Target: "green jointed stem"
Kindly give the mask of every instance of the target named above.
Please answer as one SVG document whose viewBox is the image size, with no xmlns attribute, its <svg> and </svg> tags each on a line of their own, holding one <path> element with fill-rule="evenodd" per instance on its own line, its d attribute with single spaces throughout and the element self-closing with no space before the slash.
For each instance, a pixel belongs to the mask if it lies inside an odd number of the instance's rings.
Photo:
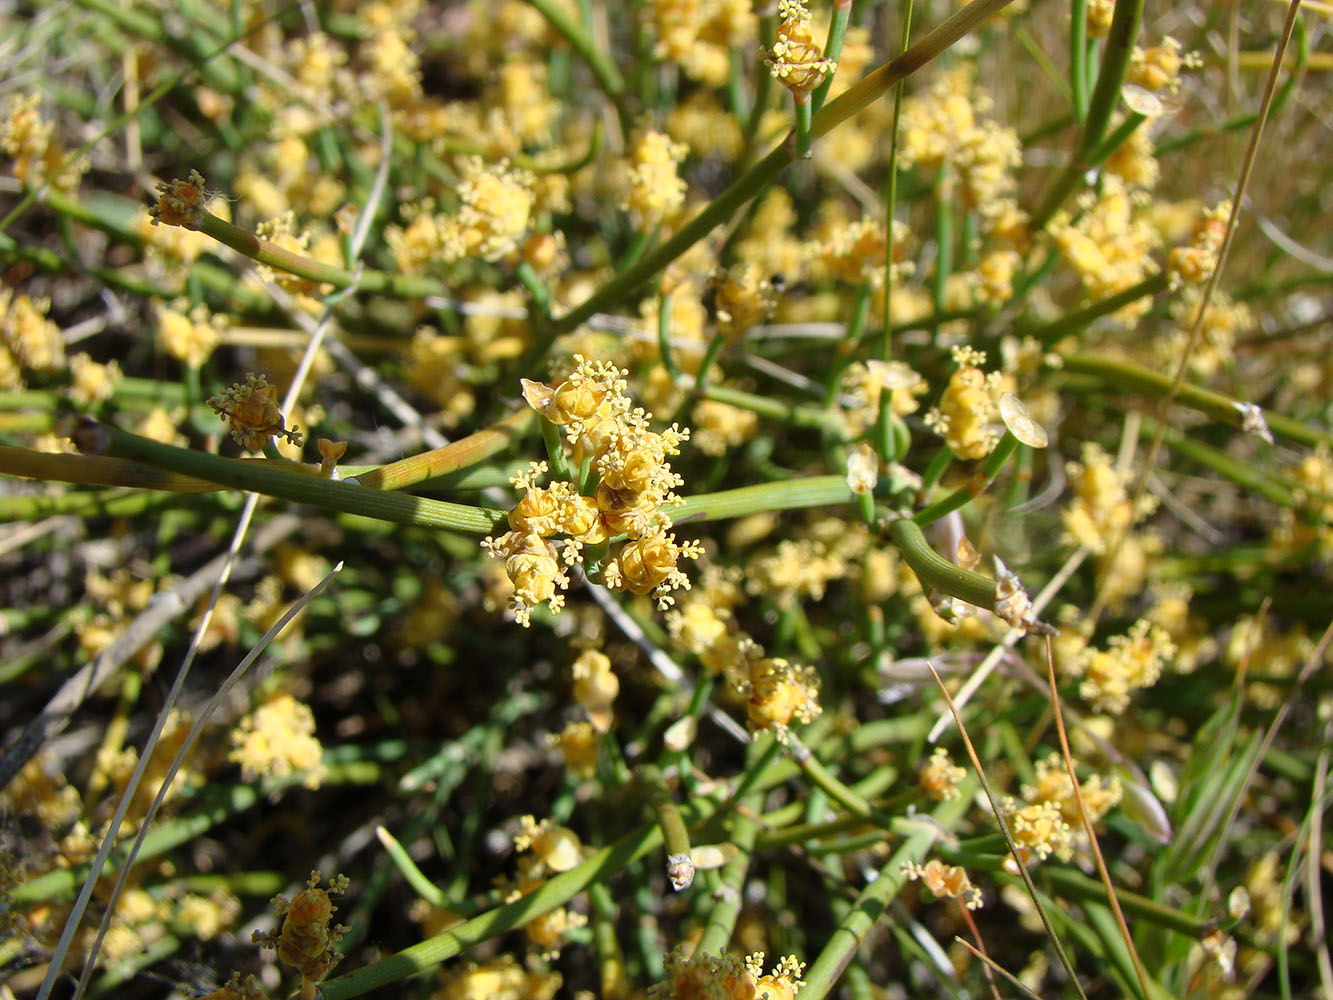
<svg viewBox="0 0 1333 1000">
<path fill-rule="evenodd" d="M 794 108 L 794 152 L 797 159 L 808 159 L 811 155 L 811 131 L 812 110 L 809 100 L 795 102 Z"/>
<path fill-rule="evenodd" d="M 381 467 L 357 474 L 355 479 L 359 485 L 381 490 L 398 490 L 472 466 L 510 447 L 528 432 L 537 414 L 526 406 L 497 423 L 449 444 Z"/>
<path fill-rule="evenodd" d="M 942 557 L 929 546 L 919 525 L 910 518 L 899 518 L 890 522 L 888 528 L 890 537 L 925 589 L 933 587 L 945 594 L 986 609 L 993 609 L 995 598 L 995 581 L 950 562 Z"/>
<path fill-rule="evenodd" d="M 448 288 L 437 280 L 368 269 L 358 272 L 320 262 L 283 249 L 245 229 L 205 212 L 197 230 L 256 262 L 309 280 L 331 285 L 336 289 L 344 289 L 355 285 L 360 291 L 385 293 L 406 298 L 423 298 L 434 295 L 448 295 Z"/>
<path fill-rule="evenodd" d="M 1243 461 L 1192 438 L 1188 435 L 1172 428 L 1166 428 L 1162 441 L 1173 451 L 1181 456 L 1213 470 L 1241 486 L 1283 507 L 1298 507 L 1302 505 L 1294 491 L 1276 475 L 1267 475 L 1253 462 Z M 1140 426 L 1140 436 L 1150 441 L 1160 427 L 1155 420 L 1143 419 Z"/>
<path fill-rule="evenodd" d="M 425 876 L 399 841 L 385 828 L 381 826 L 376 828 L 376 834 L 392 862 L 415 892 L 423 899 L 435 906 L 448 909 L 453 903 L 445 893 Z"/>
<path fill-rule="evenodd" d="M 696 954 L 722 954 L 728 947 L 744 902 L 744 882 L 749 870 L 751 855 L 760 827 L 759 821 L 739 811 L 727 841 L 737 848 L 737 853 L 726 862 L 721 873 L 722 888 L 715 894 L 716 901 L 709 912 L 707 925 L 696 946 Z M 758 803 L 756 799 L 750 797 L 745 801 L 752 806 Z"/>
<path fill-rule="evenodd" d="M 625 83 L 617 67 L 609 55 L 601 50 L 580 23 L 570 16 L 567 8 L 553 0 L 528 0 L 570 44 L 586 62 L 603 89 L 613 100 L 618 100 L 625 91 Z"/>
<path fill-rule="evenodd" d="M 775 482 L 685 498 L 684 504 L 670 509 L 672 520 L 678 524 L 688 521 L 712 521 L 740 517 L 759 512 L 850 503 L 855 497 L 844 476 L 831 475 Z"/>
<path fill-rule="evenodd" d="M 682 374 L 674 359 L 670 344 L 670 317 L 672 298 L 672 293 L 665 293 L 660 296 L 657 327 L 659 351 L 663 365 L 674 383 L 681 379 Z"/>
<path fill-rule="evenodd" d="M 839 59 L 849 23 L 852 7 L 852 0 L 839 0 L 834 6 L 828 34 L 824 50 L 824 57 L 835 62 Z M 828 74 L 821 84 L 813 91 L 810 102 L 813 110 L 817 111 L 825 104 L 835 74 Z"/>
<path fill-rule="evenodd" d="M 599 311 L 618 303 L 734 214 L 740 207 L 763 191 L 794 158 L 784 143 L 779 145 L 729 186 L 674 235 L 615 276 L 576 307 L 554 321 L 555 333 L 570 332 Z M 880 66 L 830 102 L 813 117 L 811 137 L 817 140 L 879 98 L 901 80 L 912 74 L 1009 4 L 1013 0 L 975 0 L 898 57 Z"/>
<path fill-rule="evenodd" d="M 699 394 L 704 398 L 732 405 L 793 426 L 824 429 L 835 433 L 841 428 L 838 419 L 826 410 L 793 404 L 768 396 L 764 396 L 724 386 L 714 386 L 708 385 Z"/>
<path fill-rule="evenodd" d="M 1143 297 L 1156 295 L 1167 290 L 1170 280 L 1165 272 L 1158 272 L 1129 287 L 1106 298 L 1040 326 L 1022 331 L 1024 336 L 1031 336 L 1043 345 L 1050 345 L 1065 337 L 1080 332 L 1098 319 L 1111 314 Z"/>
<path fill-rule="evenodd" d="M 966 483 L 947 496 L 918 512 L 912 519 L 922 527 L 931 524 L 950 513 L 961 508 L 981 494 L 1000 471 L 1019 443 L 1011 432 L 1006 431 L 1001 440 L 987 458 L 980 471 Z"/>
<path fill-rule="evenodd" d="M 163 469 L 208 480 L 222 486 L 267 495 L 332 510 L 403 524 L 450 529 L 475 534 L 486 534 L 505 522 L 504 512 L 388 492 L 322 478 L 279 463 L 241 461 L 159 443 L 86 419 L 76 433 L 76 441 L 81 445 L 114 457 L 130 458 Z"/>
<path fill-rule="evenodd" d="M 1171 392 L 1172 376 L 1130 362 L 1089 354 L 1079 353 L 1063 356 L 1061 368 L 1069 372 L 1096 376 L 1107 382 L 1110 388 L 1140 392 L 1164 398 Z M 1175 401 L 1224 423 L 1239 427 L 1243 425 L 1245 404 L 1213 391 L 1183 382 L 1176 392 Z M 1313 428 L 1277 412 L 1264 411 L 1263 416 L 1269 429 L 1274 435 L 1312 447 L 1322 444 L 1333 446 L 1333 433 Z"/>
<path fill-rule="evenodd" d="M 1088 105 L 1087 72 L 1087 0 L 1073 0 L 1071 15 L 1069 43 L 1070 47 L 1070 88 L 1075 117 L 1081 124 L 1085 119 Z"/>
<path fill-rule="evenodd" d="M 686 826 L 662 772 L 656 765 L 649 764 L 640 768 L 636 778 L 648 795 L 649 802 L 663 835 L 665 849 L 667 854 L 666 867 L 668 879 L 676 891 L 680 891 L 692 884 L 695 872 L 691 856 L 691 846 Z"/>
<path fill-rule="evenodd" d="M 155 827 L 147 834 L 137 855 L 137 861 L 144 861 L 195 840 L 211 828 L 249 808 L 259 800 L 260 793 L 250 785 L 238 785 L 212 789 L 217 796 L 210 795 L 198 811 L 169 821 Z M 89 874 L 89 865 L 82 864 L 71 868 L 55 869 L 12 888 L 9 895 L 10 901 L 18 906 L 73 898 Z M 114 873 L 124 858 L 124 847 L 114 849 L 102 875 Z"/>
</svg>

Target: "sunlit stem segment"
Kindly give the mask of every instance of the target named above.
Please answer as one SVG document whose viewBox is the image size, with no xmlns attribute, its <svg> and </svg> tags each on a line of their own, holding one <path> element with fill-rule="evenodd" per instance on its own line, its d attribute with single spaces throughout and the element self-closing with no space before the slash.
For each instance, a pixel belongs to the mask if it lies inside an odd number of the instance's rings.
<svg viewBox="0 0 1333 1000">
<path fill-rule="evenodd" d="M 472 466 L 500 452 L 522 438 L 529 430 L 537 414 L 525 407 L 491 426 L 449 444 L 357 475 L 356 480 L 360 485 L 382 490 L 398 490 Z"/>
<path fill-rule="evenodd" d="M 924 526 L 931 524 L 950 513 L 961 508 L 981 494 L 1000 471 L 1019 443 L 1011 432 L 1006 431 L 1003 437 L 985 461 L 981 469 L 964 484 L 945 497 L 918 512 L 913 519 L 917 524 Z"/>
<path fill-rule="evenodd" d="M 225 487 L 271 496 L 341 512 L 409 525 L 450 529 L 475 534 L 487 534 L 506 519 L 504 512 L 388 492 L 308 474 L 293 464 L 241 461 L 159 443 L 86 418 L 73 435 L 77 445 L 86 452 L 135 460 L 161 469 L 203 479 Z"/>
</svg>

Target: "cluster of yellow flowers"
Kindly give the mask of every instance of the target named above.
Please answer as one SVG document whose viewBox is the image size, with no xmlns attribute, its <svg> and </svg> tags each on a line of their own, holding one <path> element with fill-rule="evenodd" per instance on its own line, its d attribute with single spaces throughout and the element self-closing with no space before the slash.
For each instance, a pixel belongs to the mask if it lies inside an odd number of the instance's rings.
<svg viewBox="0 0 1333 1000">
<path fill-rule="evenodd" d="M 1080 694 L 1099 710 L 1118 714 L 1125 710 L 1133 693 L 1155 683 L 1160 676 L 1164 663 L 1174 655 L 1174 647 L 1166 631 L 1144 619 L 1133 624 L 1127 634 L 1110 638 L 1106 650 L 1088 649 L 1068 666 L 1074 676 L 1081 677 Z"/>
<path fill-rule="evenodd" d="M 644 7 L 647 20 L 657 40 L 654 52 L 656 59 L 677 63 L 687 76 L 710 86 L 720 86 L 726 82 L 729 71 L 731 50 L 752 41 L 757 32 L 757 20 L 752 5 L 746 0 L 652 0 Z"/>
<path fill-rule="evenodd" d="M 1052 851 L 1063 860 L 1069 860 L 1076 850 L 1086 847 L 1088 840 L 1075 791 L 1064 762 L 1059 754 L 1053 753 L 1035 764 L 1035 783 L 1022 786 L 1021 792 L 1026 805 L 1012 805 L 1013 834 L 1026 864 L 1032 855 L 1042 858 Z M 1096 824 L 1122 799 L 1123 790 L 1119 777 L 1108 778 L 1094 774 L 1080 782 L 1078 790 L 1090 823 Z"/>
<path fill-rule="evenodd" d="M 601 733 L 610 730 L 612 719 L 612 705 L 619 692 L 619 680 L 612 667 L 609 657 L 595 649 L 587 649 L 572 663 L 573 692 L 575 699 L 587 713 L 594 728 Z"/>
<path fill-rule="evenodd" d="M 178 301 L 169 305 L 159 304 L 157 308 L 157 342 L 168 355 L 180 361 L 188 368 L 198 369 L 207 361 L 219 343 L 220 337 L 219 329 L 228 323 L 227 317 L 212 315 L 203 303 L 190 306 L 186 301 Z"/>
<path fill-rule="evenodd" d="M 667 979 L 648 990 L 648 1000 L 737 1000 L 742 997 L 766 1000 L 792 1000 L 804 984 L 800 978 L 806 966 L 794 954 L 782 958 L 771 973 L 763 973 L 764 952 L 756 952 L 743 959 L 731 954 L 719 955 L 695 954 L 687 958 L 680 949 L 675 949 L 665 959 Z"/>
<path fill-rule="evenodd" d="M 297 427 L 287 428 L 279 408 L 276 390 L 263 374 L 248 373 L 245 384 L 236 383 L 222 393 L 207 400 L 207 404 L 221 419 L 226 421 L 233 440 L 247 450 L 254 451 L 262 450 L 276 434 L 297 445 L 301 443 L 302 437 Z"/>
<path fill-rule="evenodd" d="M 577 866 L 584 858 L 583 846 L 577 834 L 548 818 L 538 822 L 533 815 L 521 816 L 519 830 L 513 838 L 515 849 L 524 854 L 518 860 L 517 875 L 506 894 L 506 901 L 516 900 L 540 887 L 551 874 L 568 871 Z M 524 923 L 523 929 L 531 944 L 537 948 L 543 958 L 556 958 L 566 940 L 569 931 L 586 925 L 587 919 L 584 914 L 565 907 L 558 907 Z"/>
<path fill-rule="evenodd" d="M 553 1000 L 562 983 L 562 976 L 557 972 L 522 967 L 513 955 L 505 954 L 482 963 L 470 962 L 448 974 L 440 990 L 433 994 L 434 1000 Z"/>
<path fill-rule="evenodd" d="M 46 317 L 51 303 L 46 300 L 35 300 L 6 288 L 0 288 L 0 389 L 16 390 L 24 387 L 23 373 L 27 371 L 56 372 L 65 364 L 65 349 L 59 328 Z"/>
<path fill-rule="evenodd" d="M 697 656 L 710 675 L 724 675 L 730 692 L 745 706 L 748 726 L 754 732 L 770 731 L 783 741 L 793 721 L 810 722 L 820 714 L 818 674 L 813 667 L 793 664 L 786 659 L 766 656 L 763 647 L 742 630 L 734 627 L 731 610 L 742 598 L 735 579 L 713 572 L 707 575 L 703 588 L 668 616 L 667 625 L 675 641 Z"/>
<path fill-rule="evenodd" d="M 966 777 L 966 770 L 954 764 L 945 748 L 938 746 L 922 770 L 918 780 L 918 785 L 929 797 L 938 802 L 956 800 L 961 794 L 958 786 Z"/>
<path fill-rule="evenodd" d="M 1002 434 L 998 399 L 1005 384 L 1005 376 L 999 372 L 985 373 L 979 366 L 987 361 L 985 352 L 965 347 L 955 347 L 952 353 L 958 367 L 952 375 L 937 406 L 929 411 L 926 417 L 927 426 L 944 437 L 947 445 L 957 458 L 964 460 L 973 460 L 985 457 L 994 449 Z"/>
<path fill-rule="evenodd" d="M 1185 246 L 1173 248 L 1169 254 L 1167 270 L 1172 287 L 1177 288 L 1186 283 L 1197 284 L 1207 280 L 1216 268 L 1221 247 L 1232 211 L 1231 201 L 1222 201 L 1215 208 L 1203 211 L 1194 223 L 1189 244 Z"/>
<path fill-rule="evenodd" d="M 1082 448 L 1082 462 L 1067 462 L 1066 472 L 1074 494 L 1070 504 L 1062 513 L 1062 522 L 1067 539 L 1100 554 L 1106 552 L 1137 518 L 1127 490 L 1127 477 L 1118 472 L 1111 459 L 1099 445 L 1088 441 Z M 1146 496 L 1137 515 L 1142 516 L 1150 512 L 1153 506 L 1153 499 Z"/>
<path fill-rule="evenodd" d="M 509 605 L 519 623 L 529 624 L 532 609 L 543 602 L 558 612 L 570 580 L 562 568 L 582 562 L 584 547 L 599 545 L 622 533 L 629 537 L 600 567 L 601 579 L 607 586 L 639 595 L 653 594 L 661 610 L 674 603 L 670 591 L 690 585 L 678 561 L 697 557 L 701 551 L 694 543 L 677 543 L 666 508 L 680 501 L 673 490 L 683 482 L 668 463 L 689 433 L 674 426 L 658 433 L 649 429 L 650 413 L 634 407 L 626 394 L 626 373 L 612 365 L 575 356 L 575 370 L 555 388 L 524 379 L 524 399 L 544 418 L 565 429 L 565 442 L 573 468 L 596 473 L 597 485 L 591 496 L 582 494 L 574 482 L 556 482 L 543 488 L 535 482 L 548 468 L 541 462 L 512 480 L 523 495 L 508 516 L 510 532 L 483 540 L 483 548 L 494 558 L 501 559 L 514 589 Z M 561 553 L 551 539 L 563 534 Z"/>
<path fill-rule="evenodd" d="M 961 63 L 955 68 L 939 75 L 924 94 L 910 96 L 902 104 L 900 160 L 905 165 L 929 169 L 947 167 L 946 185 L 955 185 L 962 202 L 992 224 L 1014 210 L 1016 188 L 1015 171 L 1022 159 L 1016 132 L 987 118 L 994 102 L 976 87 L 971 64 Z"/>
<path fill-rule="evenodd" d="M 629 151 L 627 190 L 622 206 L 632 212 L 640 229 L 647 231 L 669 220 L 679 211 L 685 200 L 686 182 L 678 176 L 678 163 L 686 154 L 686 147 L 673 141 L 664 133 L 650 129 L 641 132 L 634 138 Z"/>
<path fill-rule="evenodd" d="M 1295 469 L 1296 484 L 1305 500 L 1311 516 L 1304 516 L 1289 509 L 1283 511 L 1283 518 L 1277 534 L 1277 541 L 1287 550 L 1297 550 L 1312 544 L 1324 559 L 1333 558 L 1333 455 L 1327 445 L 1321 445 L 1302 459 Z"/>
<path fill-rule="evenodd" d="M 231 735 L 233 746 L 229 759 L 241 765 L 245 779 L 280 778 L 296 773 L 303 775 L 306 788 L 318 788 L 322 777 L 322 747 L 315 735 L 315 720 L 309 707 L 287 694 L 280 694 L 271 698 L 242 719 Z"/>
<path fill-rule="evenodd" d="M 1079 200 L 1080 217 L 1073 223 L 1053 221 L 1050 229 L 1065 260 L 1081 278 L 1085 294 L 1094 301 L 1106 298 L 1143 280 L 1152 265 L 1150 253 L 1159 243 L 1159 234 L 1138 209 L 1124 181 L 1118 175 L 1106 174 L 1099 195 L 1085 194 Z M 1128 304 L 1113 314 L 1116 320 L 1126 326 L 1140 318 L 1151 306 L 1151 298 L 1144 297 Z"/>
<path fill-rule="evenodd" d="M 825 77 L 835 71 L 837 62 L 825 58 L 818 42 L 814 40 L 812 19 L 804 0 L 778 0 L 779 21 L 772 46 L 764 52 L 764 61 L 773 76 L 791 92 L 796 104 L 808 103 L 810 93 L 821 84 Z"/>
<path fill-rule="evenodd" d="M 330 926 L 331 916 L 337 909 L 330 900 L 330 895 L 343 893 L 350 883 L 345 875 L 334 876 L 330 881 L 328 890 L 320 889 L 321 873 L 313 870 L 304 889 L 289 901 L 281 896 L 274 897 L 272 904 L 277 915 L 283 918 L 280 930 L 267 933 L 253 931 L 252 942 L 275 950 L 280 961 L 294 968 L 301 977 L 300 1000 L 314 1000 L 319 994 L 317 984 L 340 959 L 337 944 L 349 929 L 343 925 Z"/>
<path fill-rule="evenodd" d="M 467 258 L 496 262 L 516 253 L 531 225 L 535 200 L 534 187 L 536 180 L 532 172 L 511 167 L 504 161 L 489 166 L 480 157 L 470 156 L 462 159 L 459 165 L 460 176 L 456 189 L 459 205 L 455 213 L 436 213 L 430 198 L 404 209 L 404 215 L 409 221 L 407 227 L 389 226 L 384 237 L 401 272 L 408 274 L 418 274 Z"/>
<path fill-rule="evenodd" d="M 937 859 L 931 859 L 924 865 L 911 862 L 904 863 L 901 870 L 903 875 L 913 881 L 918 880 L 937 897 L 949 897 L 957 899 L 969 910 L 981 909 L 983 902 L 981 890 L 971 883 L 969 875 L 964 868 L 945 864 Z"/>
<path fill-rule="evenodd" d="M 68 194 L 75 190 L 89 165 L 86 157 L 78 157 L 66 165 L 69 153 L 53 140 L 54 126 L 44 119 L 39 110 L 41 100 L 38 93 L 14 93 L 8 98 L 0 118 L 0 151 L 14 160 L 12 174 L 20 183 L 31 186 L 49 184 L 58 191 Z"/>
<path fill-rule="evenodd" d="M 1171 36 L 1165 36 L 1159 44 L 1144 49 L 1137 46 L 1133 50 L 1127 80 L 1129 84 L 1142 87 L 1150 91 L 1174 94 L 1179 90 L 1181 70 L 1197 68 L 1202 65 L 1202 59 L 1196 52 L 1184 53 L 1180 42 Z"/>
<path fill-rule="evenodd" d="M 730 342 L 735 342 L 754 326 L 766 320 L 775 308 L 777 292 L 770 278 L 751 262 L 744 262 L 715 275 L 712 283 L 715 294 L 715 311 L 719 332 Z"/>
</svg>

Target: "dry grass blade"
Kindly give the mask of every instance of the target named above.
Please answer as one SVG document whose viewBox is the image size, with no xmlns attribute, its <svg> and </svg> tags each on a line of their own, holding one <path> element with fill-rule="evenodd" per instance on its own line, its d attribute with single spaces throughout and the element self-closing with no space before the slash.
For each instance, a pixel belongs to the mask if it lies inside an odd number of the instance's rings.
<svg viewBox="0 0 1333 1000">
<path fill-rule="evenodd" d="M 258 494 L 247 495 L 226 555 L 209 600 L 159 715 L 118 804 L 115 815 L 79 895 L 67 919 L 53 954 L 47 974 L 38 993 L 37 1000 L 46 1000 L 50 995 L 112 846 L 116 834 L 164 729 L 171 710 L 175 707 L 202 640 L 211 622 L 220 597 L 243 545 L 258 503 Z M 299 395 L 333 317 L 333 307 L 331 303 L 325 310 L 304 351 L 281 407 L 288 412 Z M 377 175 L 377 184 L 369 194 L 361 219 L 373 218 L 387 182 L 387 168 Z M 87 986 L 105 928 L 104 926 L 76 988 L 73 1000 L 79 1000 Z M 108 902 L 107 917 L 116 910 L 122 879 Z M 381 103 L 381 126 L 387 132 L 389 128 L 388 108 Z M 370 230 L 368 223 L 358 227 L 359 238 L 363 241 Z M 353 243 L 352 258 L 358 256 L 362 245 Z"/>
<path fill-rule="evenodd" d="M 86 990 L 115 912 L 114 901 L 120 898 L 153 819 L 165 798 L 176 775 L 204 727 L 222 701 L 264 650 L 309 603 L 323 591 L 343 566 L 340 561 L 316 586 L 296 600 L 240 662 L 208 702 L 192 726 L 165 775 L 158 791 L 144 816 L 138 833 L 125 858 L 95 939 L 85 960 L 85 965 L 72 999 L 78 1000 Z M 87 885 L 92 885 L 97 880 L 90 874 Z M 145 761 L 150 754 L 144 753 Z"/>
<path fill-rule="evenodd" d="M 1087 1000 L 1087 995 L 1042 903 L 1037 889 L 987 778 L 974 745 L 950 694 L 932 665 L 931 672 L 949 708 L 997 823 L 1019 871 L 1030 898 L 1061 964 L 1082 1000 Z"/>
<path fill-rule="evenodd" d="M 1151 1000 L 1154 995 L 1149 989 L 1149 981 L 1118 900 L 1096 833 L 1085 802 L 1074 766 L 1063 717 L 1057 683 L 1051 638 L 1047 637 L 1045 644 L 1051 705 L 1060 741 L 1062 755 L 1071 784 L 1071 789 L 1079 810 L 1081 821 L 1110 905 L 1120 929 L 1143 993 L 1144 1000 Z"/>
<path fill-rule="evenodd" d="M 954 941 L 969 950 L 973 955 L 984 963 L 987 968 L 1001 975 L 1026 996 L 1039 1000 L 1043 999 L 1025 985 L 1014 975 L 994 961 L 984 952 L 960 936 L 955 936 Z"/>
</svg>

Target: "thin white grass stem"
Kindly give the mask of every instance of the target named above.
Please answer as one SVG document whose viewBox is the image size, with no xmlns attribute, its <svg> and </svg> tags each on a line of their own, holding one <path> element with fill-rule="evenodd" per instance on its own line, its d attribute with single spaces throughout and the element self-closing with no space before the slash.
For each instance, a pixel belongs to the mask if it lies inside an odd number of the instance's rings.
<svg viewBox="0 0 1333 1000">
<path fill-rule="evenodd" d="M 954 697 L 951 704 L 937 719 L 926 738 L 929 743 L 936 743 L 955 717 L 952 708 L 962 709 L 1008 652 L 1025 633 L 1021 630 L 1011 629 L 999 644 L 990 651 Z M 1090 553 L 1088 549 L 1080 547 L 1070 557 L 1061 568 L 1050 580 L 1033 601 L 1034 614 L 1039 616 Z"/>
<path fill-rule="evenodd" d="M 168 717 L 176 702 L 243 543 L 259 499 L 258 494 L 251 493 L 247 496 L 223 565 L 207 606 L 194 633 L 181 666 L 118 805 L 113 819 L 74 906 L 69 914 L 36 1000 L 48 1000 L 97 881 L 109 855 L 121 822 L 140 783 L 147 763 L 155 750 Z M 282 405 L 282 411 L 289 411 L 299 394 L 333 316 L 334 306 L 330 305 L 325 310 L 306 347 Z M 105 926 L 85 960 L 84 968 L 71 1000 L 80 1000 L 86 989 L 98 956 Z M 387 173 L 379 171 L 362 214 L 363 218 L 373 217 L 383 195 Z M 115 912 L 123 879 L 107 901 L 107 919 Z M 387 106 L 380 104 L 382 132 L 390 128 Z M 131 868 L 138 849 L 137 842 L 125 861 L 125 872 Z M 353 242 L 354 260 L 361 247 Z M 363 241 L 368 231 L 357 227 Z"/>
<path fill-rule="evenodd" d="M 296 601 L 245 656 L 209 700 L 195 721 L 170 766 L 140 825 L 138 833 L 120 870 L 110 898 L 114 902 L 106 909 L 74 995 L 76 999 L 85 991 L 95 967 L 94 961 L 100 950 L 115 913 L 114 901 L 118 900 L 131 873 L 134 860 L 141 849 L 155 815 L 166 797 L 175 777 L 202 730 L 222 701 L 260 655 L 281 632 L 328 584 L 344 565 L 340 560 L 316 586 Z M 149 755 L 145 754 L 140 762 L 147 760 Z M 94 881 L 90 876 L 88 885 Z"/>
<path fill-rule="evenodd" d="M 109 647 L 65 681 L 38 715 L 0 757 L 0 787 L 4 786 L 45 742 L 63 731 L 72 715 L 88 696 L 96 692 L 113 677 L 122 665 L 170 622 L 189 608 L 208 588 L 222 570 L 228 555 L 221 554 L 173 588 L 158 595 L 135 618 Z M 300 522 L 295 516 L 284 515 L 269 524 L 255 546 L 262 551 L 292 531 Z"/>
<path fill-rule="evenodd" d="M 1135 946 L 1107 868 L 1091 818 L 1086 806 L 1074 765 L 1060 703 L 1051 640 L 1047 635 L 1045 644 L 1047 660 L 1049 691 L 1052 709 L 1066 769 L 1071 781 L 1071 788 L 1089 844 L 1111 908 L 1115 916 L 1136 973 L 1144 1000 L 1152 1000 L 1154 995 L 1149 987 L 1147 975 Z"/>
</svg>

